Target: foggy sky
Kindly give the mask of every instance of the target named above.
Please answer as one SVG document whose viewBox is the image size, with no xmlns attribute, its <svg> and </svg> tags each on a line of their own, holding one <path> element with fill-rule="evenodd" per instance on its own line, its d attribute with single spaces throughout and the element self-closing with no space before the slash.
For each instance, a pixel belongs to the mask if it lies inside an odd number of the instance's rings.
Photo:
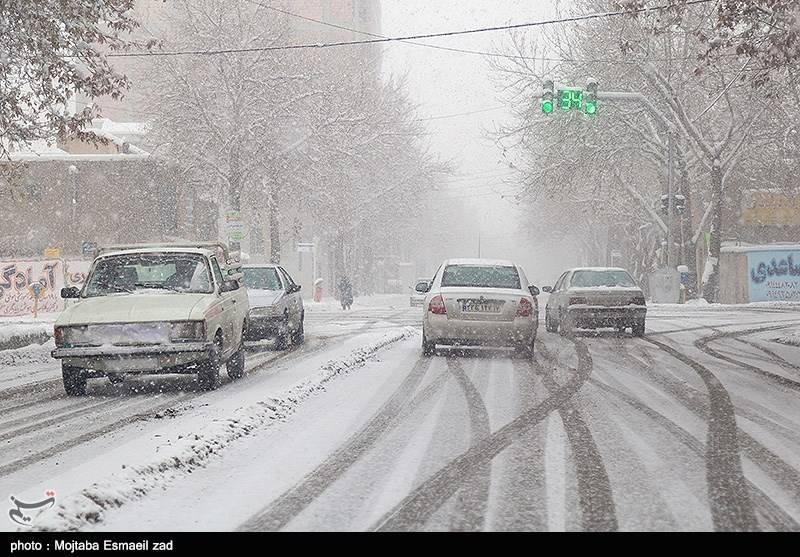
<svg viewBox="0 0 800 557">
<path fill-rule="evenodd" d="M 434 117 L 501 107 L 496 110 L 426 122 L 433 150 L 452 163 L 458 175 L 445 193 L 432 195 L 431 201 L 445 203 L 450 198 L 465 198 L 477 212 L 481 233 L 481 256 L 513 259 L 525 267 L 532 279 L 546 283 L 560 268 L 573 262 L 543 260 L 535 254 L 548 247 L 528 243 L 519 236 L 518 225 L 524 213 L 511 202 L 501 198 L 500 193 L 514 191 L 513 187 L 503 184 L 499 175 L 511 171 L 505 163 L 500 149 L 485 133 L 509 118 L 509 112 L 503 108 L 488 65 L 482 56 L 440 50 L 402 43 L 392 43 L 384 49 L 384 72 L 407 75 L 411 95 L 419 105 L 421 117 Z M 553 16 L 555 2 L 522 0 L 382 0 L 382 34 L 389 36 L 440 32 L 536 21 Z M 478 51 L 501 51 L 507 33 L 501 31 L 421 41 L 431 44 Z M 470 237 L 465 237 L 463 246 L 454 247 L 453 256 L 477 256 L 477 230 Z"/>
</svg>

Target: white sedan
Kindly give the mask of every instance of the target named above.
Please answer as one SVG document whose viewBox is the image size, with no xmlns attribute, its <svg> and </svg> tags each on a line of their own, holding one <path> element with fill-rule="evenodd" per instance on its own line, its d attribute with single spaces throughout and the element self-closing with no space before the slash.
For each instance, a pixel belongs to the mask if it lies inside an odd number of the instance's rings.
<svg viewBox="0 0 800 557">
<path fill-rule="evenodd" d="M 424 354 L 432 356 L 437 345 L 452 345 L 514 347 L 521 355 L 532 355 L 538 326 L 538 287 L 529 286 L 524 271 L 518 266 L 508 261 L 476 259 L 454 259 L 445 261 L 438 270 L 427 292 L 424 304 L 423 333 L 422 345 Z"/>
</svg>

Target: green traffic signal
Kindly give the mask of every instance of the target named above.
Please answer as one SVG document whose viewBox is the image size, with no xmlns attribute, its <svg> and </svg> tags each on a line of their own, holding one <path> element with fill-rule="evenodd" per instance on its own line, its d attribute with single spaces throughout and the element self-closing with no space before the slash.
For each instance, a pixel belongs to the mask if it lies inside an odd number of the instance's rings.
<svg viewBox="0 0 800 557">
<path fill-rule="evenodd" d="M 591 116 L 596 115 L 597 111 L 597 103 L 595 102 L 587 101 L 584 108 L 586 114 Z"/>
<path fill-rule="evenodd" d="M 553 112 L 553 108 L 554 108 L 552 100 L 543 100 L 542 103 L 542 112 L 545 114 L 550 114 Z"/>
</svg>

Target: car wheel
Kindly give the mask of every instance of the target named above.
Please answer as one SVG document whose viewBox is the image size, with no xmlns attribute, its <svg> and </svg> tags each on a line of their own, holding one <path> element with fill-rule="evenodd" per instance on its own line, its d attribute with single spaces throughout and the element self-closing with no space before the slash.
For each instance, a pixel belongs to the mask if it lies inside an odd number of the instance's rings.
<svg viewBox="0 0 800 557">
<path fill-rule="evenodd" d="M 528 344 L 522 344 L 515 347 L 514 355 L 518 358 L 525 359 L 529 359 L 533 357 L 535 340 Z"/>
<path fill-rule="evenodd" d="M 201 390 L 208 391 L 216 389 L 220 384 L 220 371 L 221 363 L 222 341 L 221 336 L 217 335 L 215 342 L 215 348 L 209 356 L 209 358 L 199 364 L 198 375 L 198 383 Z"/>
<path fill-rule="evenodd" d="M 304 312 L 300 318 L 300 323 L 298 329 L 292 333 L 292 345 L 300 345 L 304 343 Z"/>
<path fill-rule="evenodd" d="M 70 396 L 85 396 L 86 394 L 87 383 L 86 372 L 83 368 L 69 366 L 62 363 L 62 375 L 65 392 Z"/>
<path fill-rule="evenodd" d="M 228 376 L 234 380 L 239 379 L 244 376 L 245 370 L 245 356 L 244 341 L 243 339 L 239 349 L 229 360 L 226 365 Z"/>
<path fill-rule="evenodd" d="M 275 337 L 275 348 L 278 350 L 286 350 L 289 346 L 289 342 L 290 338 L 288 322 L 288 314 L 285 314 L 284 319 L 284 323 L 278 332 Z"/>
<path fill-rule="evenodd" d="M 433 356 L 435 353 L 435 342 L 429 342 L 424 332 L 423 331 L 422 342 L 422 350 L 424 356 Z"/>
<path fill-rule="evenodd" d="M 574 332 L 574 325 L 569 315 L 566 315 L 561 318 L 559 325 L 559 333 L 563 336 L 571 336 Z"/>
<path fill-rule="evenodd" d="M 645 334 L 645 322 L 646 321 L 642 320 L 635 323 L 632 328 L 633 335 L 637 337 L 643 337 Z"/>
<path fill-rule="evenodd" d="M 547 332 L 554 333 L 558 331 L 558 324 L 551 319 L 549 312 L 547 312 L 545 318 L 545 327 Z"/>
</svg>

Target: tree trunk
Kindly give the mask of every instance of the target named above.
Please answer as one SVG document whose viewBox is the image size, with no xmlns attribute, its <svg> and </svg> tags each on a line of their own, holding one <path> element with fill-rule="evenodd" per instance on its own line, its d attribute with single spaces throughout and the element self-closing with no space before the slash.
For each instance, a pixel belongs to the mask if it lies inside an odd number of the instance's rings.
<svg viewBox="0 0 800 557">
<path fill-rule="evenodd" d="M 687 298 L 695 298 L 699 292 L 698 283 L 696 245 L 691 241 L 693 229 L 693 199 L 689 181 L 685 158 L 679 144 L 676 144 L 676 156 L 679 179 L 679 186 L 678 190 L 685 199 L 685 210 L 680 220 L 681 248 L 680 263 L 689 267 L 687 289 L 688 287 Z"/>
<path fill-rule="evenodd" d="M 712 271 L 707 282 L 704 286 L 703 290 L 704 298 L 710 302 L 717 302 L 719 298 L 720 280 L 720 269 L 719 265 L 723 227 L 723 213 L 724 207 L 722 185 L 722 171 L 719 160 L 714 159 L 711 172 L 712 188 L 712 196 L 711 201 L 713 205 L 712 223 L 709 250 L 709 261 L 712 265 Z"/>
<path fill-rule="evenodd" d="M 230 171 L 228 175 L 228 205 L 230 211 L 238 213 L 240 219 L 242 185 L 238 157 L 232 153 L 230 160 Z M 240 242 L 226 237 L 226 239 L 229 243 L 229 249 L 233 252 L 238 252 L 241 248 Z"/>
<path fill-rule="evenodd" d="M 274 264 L 280 264 L 281 260 L 281 240 L 277 194 L 275 191 L 275 183 L 269 190 L 268 197 L 269 219 L 270 245 L 270 262 Z"/>
</svg>

